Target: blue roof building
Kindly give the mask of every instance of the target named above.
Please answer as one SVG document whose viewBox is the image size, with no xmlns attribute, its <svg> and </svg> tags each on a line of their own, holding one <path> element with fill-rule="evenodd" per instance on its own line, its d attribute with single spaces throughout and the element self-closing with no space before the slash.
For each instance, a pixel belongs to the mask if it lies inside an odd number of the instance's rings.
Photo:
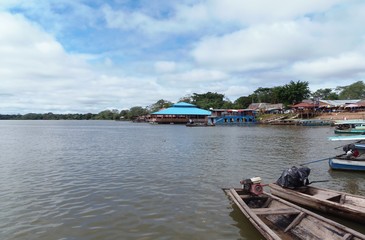
<svg viewBox="0 0 365 240">
<path fill-rule="evenodd" d="M 155 123 L 162 123 L 171 124 L 169 123 L 185 124 L 192 121 L 198 123 L 207 123 L 207 117 L 211 115 L 211 112 L 203 109 L 198 108 L 197 106 L 189 103 L 184 102 L 180 102 L 173 105 L 169 108 L 161 110 L 157 112 L 151 113 L 151 117 L 150 122 Z"/>
</svg>

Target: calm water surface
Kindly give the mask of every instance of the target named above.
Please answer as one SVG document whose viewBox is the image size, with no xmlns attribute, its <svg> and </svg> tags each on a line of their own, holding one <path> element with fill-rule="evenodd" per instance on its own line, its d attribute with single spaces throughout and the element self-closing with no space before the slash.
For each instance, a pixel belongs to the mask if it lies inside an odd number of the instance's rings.
<svg viewBox="0 0 365 240">
<path fill-rule="evenodd" d="M 326 137 L 334 135 L 332 127 L 305 127 L 275 126 L 192 128 L 174 125 L 154 125 L 107 121 L 0 121 L 0 239 L 184 239 L 258 239 L 262 238 L 252 227 L 236 207 L 232 205 L 221 189 L 223 187 L 238 187 L 241 179 L 260 175 L 266 184 L 275 181 L 284 169 L 307 161 L 320 159 L 342 153 L 334 148 L 342 143 L 328 141 Z M 331 180 L 317 185 L 365 196 L 365 174 L 330 171 L 326 161 L 310 165 L 312 170 L 310 180 Z"/>
</svg>

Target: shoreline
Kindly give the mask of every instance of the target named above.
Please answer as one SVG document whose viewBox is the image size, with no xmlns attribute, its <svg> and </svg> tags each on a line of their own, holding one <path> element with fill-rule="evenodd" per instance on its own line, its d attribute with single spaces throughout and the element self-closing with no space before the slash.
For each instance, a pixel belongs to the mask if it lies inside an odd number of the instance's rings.
<svg viewBox="0 0 365 240">
<path fill-rule="evenodd" d="M 345 120 L 356 119 L 360 119 L 364 120 L 365 118 L 365 111 L 361 111 L 357 112 L 340 112 L 324 113 L 312 119 L 330 120 Z"/>
</svg>

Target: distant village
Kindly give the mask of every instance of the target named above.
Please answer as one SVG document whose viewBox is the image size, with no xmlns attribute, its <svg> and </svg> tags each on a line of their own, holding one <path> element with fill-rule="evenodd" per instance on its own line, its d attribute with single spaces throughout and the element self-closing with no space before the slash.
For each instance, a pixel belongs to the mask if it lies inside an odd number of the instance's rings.
<svg viewBox="0 0 365 240">
<path fill-rule="evenodd" d="M 148 122 L 152 124 L 175 124 L 206 125 L 248 124 L 260 122 L 260 123 L 283 124 L 297 124 L 299 119 L 311 119 L 326 114 L 330 114 L 344 112 L 354 112 L 365 111 L 365 100 L 353 99 L 355 100 L 304 100 L 299 103 L 286 108 L 282 103 L 277 104 L 261 103 L 251 103 L 247 109 L 201 109 L 194 105 L 189 103 L 181 102 L 175 104 L 170 107 L 138 118 L 135 122 Z M 280 114 L 280 117 L 275 116 Z"/>
</svg>

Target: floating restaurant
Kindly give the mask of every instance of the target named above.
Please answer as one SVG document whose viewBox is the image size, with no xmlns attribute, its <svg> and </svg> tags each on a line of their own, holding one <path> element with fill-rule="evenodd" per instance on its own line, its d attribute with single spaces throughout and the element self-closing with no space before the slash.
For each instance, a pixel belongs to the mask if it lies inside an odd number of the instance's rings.
<svg viewBox="0 0 365 240">
<path fill-rule="evenodd" d="M 237 125 L 255 123 L 256 121 L 255 116 L 257 111 L 250 109 L 210 109 L 210 111 L 198 108 L 196 105 L 184 102 L 180 102 L 175 104 L 168 108 L 153 113 L 148 116 L 148 121 L 153 124 L 185 124 L 190 123 L 208 125 Z"/>
<path fill-rule="evenodd" d="M 170 107 L 151 114 L 150 113 L 149 122 L 155 124 L 186 124 L 190 122 L 206 124 L 208 120 L 208 116 L 212 115 L 210 111 L 198 108 L 197 106 L 189 103 L 184 102 L 180 102 L 175 104 Z"/>
</svg>

